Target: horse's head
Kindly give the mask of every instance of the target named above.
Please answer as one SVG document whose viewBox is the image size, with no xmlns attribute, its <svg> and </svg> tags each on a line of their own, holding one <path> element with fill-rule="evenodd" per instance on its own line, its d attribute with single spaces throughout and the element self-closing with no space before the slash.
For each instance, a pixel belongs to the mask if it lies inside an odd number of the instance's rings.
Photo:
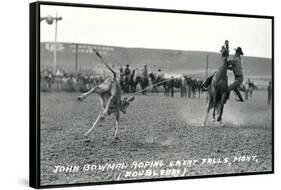
<svg viewBox="0 0 281 190">
<path fill-rule="evenodd" d="M 127 108 L 128 108 L 130 104 L 135 98 L 134 96 L 129 96 L 131 97 L 126 97 L 122 99 L 124 100 L 121 100 L 120 111 L 125 114 L 126 114 Z"/>
</svg>

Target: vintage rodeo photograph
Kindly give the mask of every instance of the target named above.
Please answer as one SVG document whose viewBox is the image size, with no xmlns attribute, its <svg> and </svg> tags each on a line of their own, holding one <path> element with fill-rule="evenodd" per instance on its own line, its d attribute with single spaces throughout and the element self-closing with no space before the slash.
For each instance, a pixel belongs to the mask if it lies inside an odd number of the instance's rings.
<svg viewBox="0 0 281 190">
<path fill-rule="evenodd" d="M 273 20 L 269 17 L 254 16 L 224 15 L 209 13 L 160 11 L 105 7 L 71 6 L 40 4 L 40 11 L 40 90 L 40 176 L 40 185 L 44 186 L 95 183 L 185 178 L 207 176 L 269 173 L 273 171 L 273 49 Z"/>
</svg>

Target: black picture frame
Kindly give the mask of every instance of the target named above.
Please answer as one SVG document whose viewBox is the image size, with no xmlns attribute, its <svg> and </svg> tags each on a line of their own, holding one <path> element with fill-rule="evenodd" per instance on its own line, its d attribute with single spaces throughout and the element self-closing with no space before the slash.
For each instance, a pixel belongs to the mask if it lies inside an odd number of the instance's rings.
<svg viewBox="0 0 281 190">
<path fill-rule="evenodd" d="M 274 82 L 274 16 L 240 14 L 228 13 L 206 12 L 196 11 L 178 10 L 160 9 L 152 8 L 130 7 L 85 4 L 75 3 L 52 2 L 44 1 L 37 1 L 39 2 L 30 3 L 29 15 L 30 15 L 29 23 L 30 47 L 30 78 L 29 83 L 30 87 L 29 108 L 29 122 L 30 120 L 29 137 L 29 185 L 34 188 L 43 188 L 66 187 L 78 186 L 95 185 L 107 184 L 124 183 L 146 182 L 151 181 L 176 180 L 199 178 L 222 177 L 250 175 L 265 174 L 274 174 Z M 40 5 L 64 6 L 67 7 L 77 7 L 98 8 L 112 10 L 125 10 L 149 12 L 174 13 L 200 15 L 213 15 L 229 17 L 258 18 L 271 20 L 272 31 L 271 38 L 271 66 L 272 70 L 271 74 L 272 86 L 272 104 L 271 108 L 272 128 L 271 127 L 272 134 L 271 138 L 272 152 L 271 158 L 273 159 L 271 164 L 273 170 L 269 171 L 263 171 L 239 173 L 222 174 L 206 175 L 162 178 L 129 180 L 82 183 L 54 185 L 41 185 L 40 180 L 40 175 L 41 171 L 40 164 L 40 142 L 41 137 L 40 128 L 41 123 L 40 116 L 40 63 Z"/>
</svg>

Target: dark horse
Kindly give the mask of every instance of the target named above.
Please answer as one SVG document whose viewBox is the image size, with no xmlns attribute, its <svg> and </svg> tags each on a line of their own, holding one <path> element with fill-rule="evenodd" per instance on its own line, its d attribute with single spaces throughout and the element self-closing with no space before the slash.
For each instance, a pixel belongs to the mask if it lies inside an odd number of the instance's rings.
<svg viewBox="0 0 281 190">
<path fill-rule="evenodd" d="M 174 88 L 179 88 L 181 91 L 181 95 L 183 92 L 182 93 L 183 88 L 182 90 L 183 83 L 182 85 L 182 80 L 178 78 L 171 78 L 171 79 L 167 81 L 168 92 L 172 93 L 171 94 L 171 97 L 174 97 Z"/>
<path fill-rule="evenodd" d="M 224 105 L 226 103 L 226 99 L 228 88 L 228 81 L 227 72 L 228 66 L 226 61 L 225 60 L 224 56 L 221 58 L 222 64 L 218 70 L 219 71 L 215 72 L 212 78 L 211 84 L 208 91 L 208 104 L 204 121 L 204 125 L 206 125 L 210 109 L 213 108 L 213 121 L 215 121 L 215 111 L 218 110 L 219 115 L 217 119 L 221 124 L 222 122 L 222 117 Z"/>
<path fill-rule="evenodd" d="M 149 85 L 149 79 L 143 75 L 139 76 L 136 76 L 134 79 L 134 87 L 136 90 L 137 85 L 140 84 L 142 90 L 142 94 L 146 94 L 147 92 L 147 90 L 145 90 Z"/>
<path fill-rule="evenodd" d="M 150 73 L 149 76 L 150 80 L 153 86 L 152 91 L 152 92 L 156 92 L 158 95 L 158 91 L 157 87 L 162 86 L 164 87 L 164 95 L 168 96 L 168 91 L 169 89 L 168 84 L 168 80 L 164 79 L 165 78 L 160 78 L 156 77 L 154 73 Z"/>
<path fill-rule="evenodd" d="M 140 86 L 142 90 L 142 94 L 146 94 L 147 90 L 145 90 L 148 86 L 149 85 L 149 81 L 148 77 L 147 77 L 143 74 L 141 74 L 137 71 L 136 70 L 132 70 L 132 72 L 129 77 L 129 86 L 130 92 L 136 92 L 138 84 L 140 84 Z"/>
</svg>

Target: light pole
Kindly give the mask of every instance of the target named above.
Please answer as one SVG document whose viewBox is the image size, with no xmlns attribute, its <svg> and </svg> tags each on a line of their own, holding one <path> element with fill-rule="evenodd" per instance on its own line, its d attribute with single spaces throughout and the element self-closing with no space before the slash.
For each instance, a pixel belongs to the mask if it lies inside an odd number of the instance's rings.
<svg viewBox="0 0 281 190">
<path fill-rule="evenodd" d="M 41 17 L 40 20 L 41 21 L 45 20 L 47 23 L 47 24 L 51 25 L 55 20 L 55 36 L 53 48 L 54 48 L 53 51 L 54 49 L 53 62 L 53 71 L 54 75 L 56 74 L 56 70 L 57 66 L 56 59 L 57 43 L 57 22 L 63 19 L 61 18 L 63 17 L 58 17 L 57 13 L 56 12 L 56 17 L 52 17 L 51 15 L 47 15 L 46 17 Z"/>
</svg>

